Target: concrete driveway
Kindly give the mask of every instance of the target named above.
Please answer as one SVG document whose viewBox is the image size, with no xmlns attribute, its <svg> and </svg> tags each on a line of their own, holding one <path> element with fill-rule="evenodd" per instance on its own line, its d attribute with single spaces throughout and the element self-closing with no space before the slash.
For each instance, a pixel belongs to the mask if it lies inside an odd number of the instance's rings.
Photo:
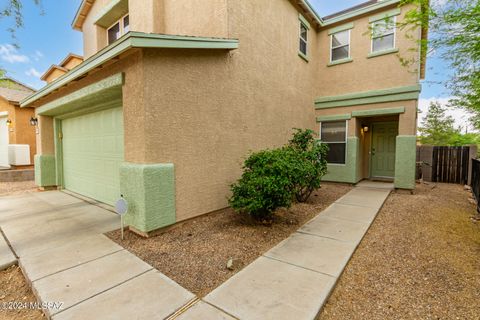
<svg viewBox="0 0 480 320">
<path fill-rule="evenodd" d="M 129 252 L 103 235 L 103 233 L 119 228 L 119 217 L 112 212 L 62 192 L 52 191 L 28 193 L 16 196 L 0 197 L 0 227 L 18 259 L 19 264 L 40 301 L 53 304 L 46 312 L 47 316 L 54 319 L 164 319 L 194 299 L 194 295 Z"/>
</svg>

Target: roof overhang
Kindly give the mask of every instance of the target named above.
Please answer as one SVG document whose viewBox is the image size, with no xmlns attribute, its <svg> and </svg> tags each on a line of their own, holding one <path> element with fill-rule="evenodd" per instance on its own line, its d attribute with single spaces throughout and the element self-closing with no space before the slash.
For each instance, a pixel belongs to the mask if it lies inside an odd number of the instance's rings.
<svg viewBox="0 0 480 320">
<path fill-rule="evenodd" d="M 72 28 L 81 32 L 83 23 L 90 10 L 92 7 L 95 0 L 82 0 L 81 4 L 77 10 L 76 14 L 72 23 Z"/>
<path fill-rule="evenodd" d="M 180 36 L 157 34 L 149 34 L 137 32 L 129 32 L 114 43 L 108 46 L 86 60 L 65 74 L 44 87 L 25 99 L 20 103 L 21 107 L 26 107 L 41 98 L 44 97 L 71 82 L 81 77 L 86 75 L 91 71 L 101 66 L 108 61 L 133 48 L 161 48 L 184 49 L 201 49 L 228 50 L 237 49 L 240 42 L 236 39 L 213 38 Z"/>
<path fill-rule="evenodd" d="M 59 66 L 63 67 L 71 60 L 75 58 L 79 59 L 83 61 L 83 56 L 77 54 L 71 53 L 70 53 L 60 62 Z"/>
<path fill-rule="evenodd" d="M 400 3 L 400 0 L 383 0 L 373 4 L 360 8 L 356 10 L 349 11 L 342 14 L 323 21 L 323 26 L 328 26 L 347 20 L 366 14 Z"/>
</svg>

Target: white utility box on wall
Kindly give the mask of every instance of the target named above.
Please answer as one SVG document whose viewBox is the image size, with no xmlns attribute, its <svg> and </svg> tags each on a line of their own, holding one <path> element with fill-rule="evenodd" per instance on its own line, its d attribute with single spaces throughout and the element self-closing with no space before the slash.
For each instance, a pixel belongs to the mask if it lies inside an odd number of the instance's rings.
<svg viewBox="0 0 480 320">
<path fill-rule="evenodd" d="M 25 144 L 10 144 L 8 146 L 9 164 L 12 165 L 18 165 L 16 166 L 25 165 L 29 165 L 31 164 L 30 159 L 30 146 Z"/>
</svg>

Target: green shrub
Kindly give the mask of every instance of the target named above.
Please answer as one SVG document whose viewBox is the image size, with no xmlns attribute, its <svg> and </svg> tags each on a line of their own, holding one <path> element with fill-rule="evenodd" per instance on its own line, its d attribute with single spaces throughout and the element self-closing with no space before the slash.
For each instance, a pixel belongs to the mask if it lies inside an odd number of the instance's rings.
<svg viewBox="0 0 480 320">
<path fill-rule="evenodd" d="M 309 129 L 296 129 L 293 137 L 289 142 L 289 147 L 295 150 L 298 160 L 301 163 L 300 170 L 295 172 L 294 181 L 295 196 L 298 202 L 303 202 L 307 201 L 313 191 L 320 188 L 322 177 L 327 173 L 327 163 L 326 158 L 328 150 L 328 146 L 315 139 L 314 132 Z"/>
<path fill-rule="evenodd" d="M 258 220 L 271 220 L 273 212 L 280 207 L 290 207 L 294 198 L 301 202 L 306 201 L 313 191 L 320 187 L 321 178 L 326 172 L 326 158 L 327 146 L 321 144 L 315 140 L 313 131 L 297 129 L 289 144 L 281 148 L 253 153 L 244 163 L 242 176 L 236 183 L 231 186 L 232 196 L 229 200 L 230 205 L 237 211 L 246 212 Z"/>
<path fill-rule="evenodd" d="M 273 212 L 280 207 L 290 207 L 294 194 L 294 190 L 291 177 L 292 167 L 295 163 L 294 158 L 295 154 L 291 149 L 285 148 L 261 151 L 253 154 L 246 160 L 243 167 L 244 171 L 241 177 L 237 182 L 231 186 L 232 196 L 229 200 L 230 205 L 237 211 L 248 212 L 255 220 L 271 220 Z"/>
</svg>

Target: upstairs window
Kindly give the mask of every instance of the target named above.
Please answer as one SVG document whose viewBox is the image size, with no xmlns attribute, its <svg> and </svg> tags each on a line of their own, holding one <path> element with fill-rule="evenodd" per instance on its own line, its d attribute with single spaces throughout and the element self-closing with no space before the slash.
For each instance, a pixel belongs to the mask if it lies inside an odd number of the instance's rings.
<svg viewBox="0 0 480 320">
<path fill-rule="evenodd" d="M 335 121 L 333 122 L 321 122 L 320 136 L 322 143 L 328 144 L 329 148 L 327 155 L 327 163 L 332 164 L 345 164 L 346 158 L 346 127 L 347 121 Z"/>
<path fill-rule="evenodd" d="M 331 62 L 333 62 L 341 60 L 350 58 L 350 30 L 346 30 L 332 34 L 331 35 Z"/>
<path fill-rule="evenodd" d="M 111 44 L 120 38 L 120 37 L 129 32 L 129 15 L 127 14 L 117 21 L 109 28 L 107 29 L 108 37 L 108 42 L 109 46 Z"/>
<path fill-rule="evenodd" d="M 396 48 L 395 47 L 395 39 L 396 21 L 395 17 L 385 19 L 381 20 L 371 23 L 372 37 L 372 42 L 371 51 L 372 53 L 384 51 Z"/>
<path fill-rule="evenodd" d="M 300 35 L 299 52 L 305 56 L 307 56 L 308 38 L 308 27 L 302 22 L 300 22 Z"/>
</svg>

